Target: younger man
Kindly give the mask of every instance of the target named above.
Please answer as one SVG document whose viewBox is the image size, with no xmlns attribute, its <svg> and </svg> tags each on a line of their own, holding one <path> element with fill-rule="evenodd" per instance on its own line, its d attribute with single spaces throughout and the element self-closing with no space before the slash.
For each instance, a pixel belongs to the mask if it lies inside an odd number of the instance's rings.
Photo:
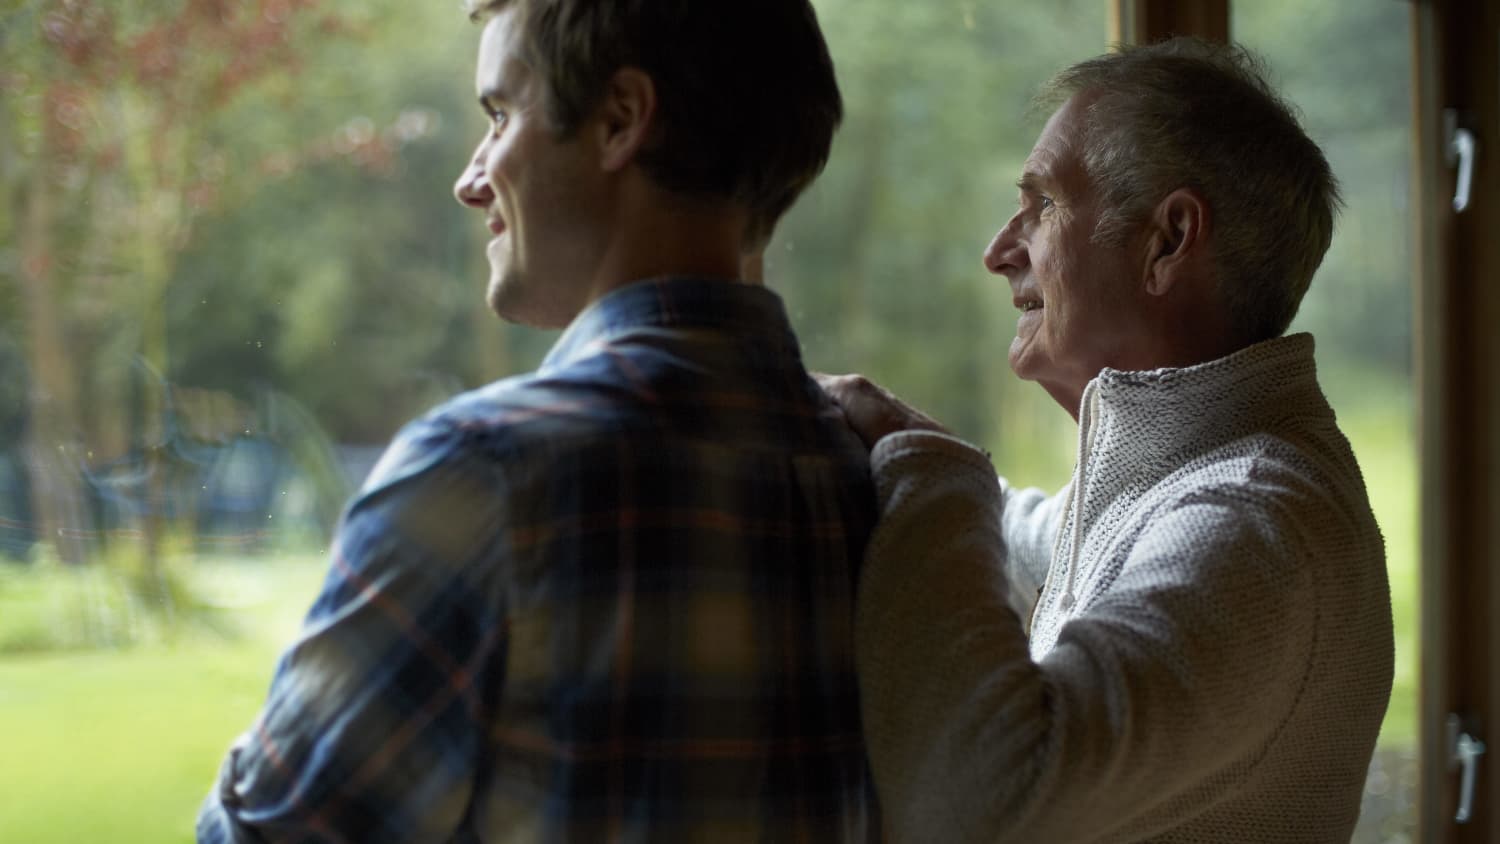
<svg viewBox="0 0 1500 844">
<path fill-rule="evenodd" d="M 199 841 L 673 841 L 868 840 L 876 835 L 852 663 L 852 592 L 875 504 L 864 450 L 805 371 L 779 298 L 738 278 L 741 258 L 763 244 L 776 220 L 824 165 L 842 106 L 825 44 L 807 0 L 707 3 L 696 0 L 494 0 L 473 10 L 484 26 L 475 82 L 491 127 L 454 189 L 459 201 L 481 213 L 490 230 L 488 303 L 505 319 L 567 329 L 537 372 L 462 395 L 404 429 L 341 521 L 327 582 L 299 639 L 280 661 L 265 709 L 232 749 L 198 822 Z"/>
</svg>

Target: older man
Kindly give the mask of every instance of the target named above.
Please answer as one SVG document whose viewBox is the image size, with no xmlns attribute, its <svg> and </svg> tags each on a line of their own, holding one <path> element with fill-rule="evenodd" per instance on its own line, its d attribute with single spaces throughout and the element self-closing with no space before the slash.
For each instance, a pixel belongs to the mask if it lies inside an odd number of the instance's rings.
<svg viewBox="0 0 1500 844">
<path fill-rule="evenodd" d="M 1051 116 L 1023 168 L 1018 209 L 984 252 L 985 267 L 1008 280 L 1020 315 L 1008 358 L 1017 375 L 1040 383 L 1080 424 L 1077 466 L 1071 482 L 1055 496 L 998 481 L 985 454 L 941 432 L 936 423 L 855 376 L 826 382 L 872 450 L 883 520 L 871 543 L 859 594 L 857 650 L 869 751 L 894 841 L 1120 841 L 1249 842 L 1346 841 L 1357 819 L 1362 784 L 1391 687 L 1393 643 L 1383 548 L 1356 462 L 1317 383 L 1311 336 L 1283 335 L 1330 241 L 1338 192 L 1327 162 L 1243 51 L 1188 39 L 1114 52 L 1073 66 L 1054 79 Z"/>
<path fill-rule="evenodd" d="M 854 578 L 876 513 L 866 451 L 807 373 L 780 299 L 739 277 L 740 265 L 825 162 L 842 107 L 831 61 L 808 0 L 705 3 L 695 0 L 484 0 L 475 94 L 490 123 L 454 194 L 490 232 L 488 302 L 505 319 L 567 329 L 538 371 L 455 398 L 404 429 L 340 523 L 329 576 L 299 639 L 280 660 L 264 710 L 231 751 L 198 820 L 200 841 L 494 842 L 507 841 L 864 841 L 879 833 L 859 724 L 852 627 Z"/>
</svg>

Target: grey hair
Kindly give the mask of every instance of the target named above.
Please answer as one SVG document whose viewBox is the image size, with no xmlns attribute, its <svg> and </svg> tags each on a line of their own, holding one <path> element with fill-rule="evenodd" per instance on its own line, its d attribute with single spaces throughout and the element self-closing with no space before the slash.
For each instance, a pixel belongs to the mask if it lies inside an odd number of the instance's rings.
<svg viewBox="0 0 1500 844">
<path fill-rule="evenodd" d="M 1178 38 L 1149 45 L 1124 47 L 1066 68 L 1045 85 L 1033 105 L 1049 110 L 1080 94 L 1088 97 L 1082 151 L 1083 167 L 1101 197 L 1103 210 L 1093 238 L 1102 244 L 1121 245 L 1149 216 L 1157 204 L 1172 191 L 1186 186 L 1200 192 L 1213 212 L 1213 241 L 1221 302 L 1246 343 L 1284 334 L 1331 242 L 1335 215 L 1342 204 L 1338 184 L 1321 149 L 1306 135 L 1293 110 L 1270 86 L 1264 61 L 1242 47 L 1217 44 L 1194 38 Z"/>
</svg>

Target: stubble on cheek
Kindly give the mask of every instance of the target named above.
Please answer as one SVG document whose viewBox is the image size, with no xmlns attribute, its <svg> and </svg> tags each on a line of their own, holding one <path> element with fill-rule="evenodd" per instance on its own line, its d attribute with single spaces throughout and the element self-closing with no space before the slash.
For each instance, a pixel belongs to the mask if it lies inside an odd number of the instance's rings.
<svg viewBox="0 0 1500 844">
<path fill-rule="evenodd" d="M 511 278 L 513 271 L 511 239 L 505 235 L 491 239 L 486 248 L 486 254 L 490 269 L 490 273 L 486 291 L 486 299 L 489 306 L 502 316 L 506 316 L 502 311 L 506 294 L 505 288 L 513 285 Z"/>
</svg>

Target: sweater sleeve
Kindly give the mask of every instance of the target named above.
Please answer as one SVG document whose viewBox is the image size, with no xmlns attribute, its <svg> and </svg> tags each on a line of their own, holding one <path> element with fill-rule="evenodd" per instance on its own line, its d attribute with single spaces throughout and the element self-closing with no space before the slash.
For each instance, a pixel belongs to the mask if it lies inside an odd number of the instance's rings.
<svg viewBox="0 0 1500 844">
<path fill-rule="evenodd" d="M 868 748 L 892 841 L 1106 841 L 1140 839 L 1159 833 L 1254 764 L 1289 711 L 1308 662 L 1298 637 L 1285 631 L 1310 622 L 1306 589 L 1273 532 L 1242 516 L 1243 507 L 1205 497 L 1164 515 L 1137 546 L 1109 597 L 1066 626 L 1052 652 L 1040 663 L 1031 661 L 1021 619 L 1008 601 L 1005 494 L 984 455 L 952 439 L 911 432 L 886 438 L 872 455 L 883 520 L 871 540 L 857 606 L 857 648 Z"/>
</svg>

